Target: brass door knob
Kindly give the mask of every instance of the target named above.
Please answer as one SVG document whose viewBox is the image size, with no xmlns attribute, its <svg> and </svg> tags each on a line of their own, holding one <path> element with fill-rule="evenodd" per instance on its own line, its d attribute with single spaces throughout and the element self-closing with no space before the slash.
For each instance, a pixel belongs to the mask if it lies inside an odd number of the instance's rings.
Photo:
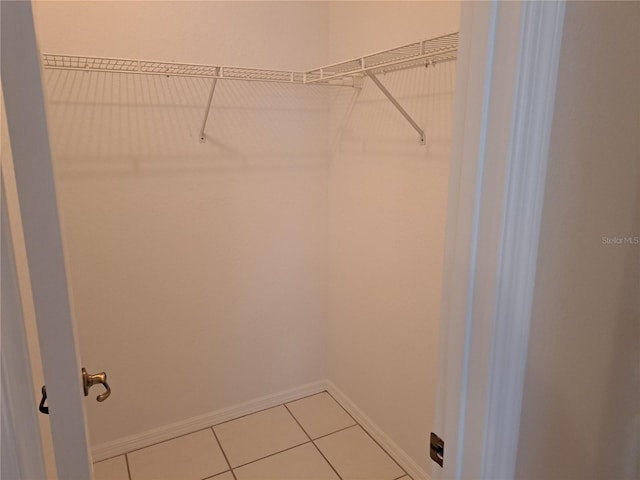
<svg viewBox="0 0 640 480">
<path fill-rule="evenodd" d="M 85 368 L 82 368 L 82 374 L 84 395 L 88 397 L 90 387 L 97 384 L 101 384 L 105 387 L 106 391 L 98 395 L 96 399 L 99 403 L 105 400 L 111 395 L 111 389 L 107 382 L 107 376 L 105 372 L 101 372 L 96 374 L 88 374 Z"/>
</svg>

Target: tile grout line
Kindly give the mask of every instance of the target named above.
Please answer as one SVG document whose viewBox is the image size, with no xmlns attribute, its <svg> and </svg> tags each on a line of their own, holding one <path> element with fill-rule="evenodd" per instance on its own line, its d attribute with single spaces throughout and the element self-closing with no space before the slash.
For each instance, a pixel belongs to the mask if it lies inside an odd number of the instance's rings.
<svg viewBox="0 0 640 480">
<path fill-rule="evenodd" d="M 294 400 L 269 407 L 250 413 L 245 414 L 192 432 L 186 433 L 124 453 L 128 471 L 129 479 L 132 480 L 128 458 L 128 454 L 135 452 L 179 438 L 209 429 L 211 429 L 221 449 L 234 480 L 237 480 L 234 470 L 284 452 L 311 442 L 314 446 L 336 474 L 342 480 L 340 475 L 318 447 L 287 406 L 288 403 L 292 403 L 324 393 L 327 393 L 334 401 L 355 423 L 351 425 L 321 436 L 316 439 L 324 438 L 339 432 L 358 426 L 371 438 L 404 473 L 403 475 L 396 480 L 408 474 L 400 464 L 395 459 L 351 414 L 327 389 L 318 392 L 306 395 Z M 214 427 L 227 423 L 252 415 L 283 406 L 310 440 L 282 450 L 234 467 L 231 467 L 230 463 L 214 430 Z M 121 456 L 117 455 L 100 461 L 104 461 Z"/>
<path fill-rule="evenodd" d="M 309 434 L 300 423 L 293 413 L 290 410 L 286 404 L 282 404 L 286 410 L 296 423 L 301 429 L 310 441 L 313 442 L 313 440 Z"/>
<path fill-rule="evenodd" d="M 324 391 L 340 406 L 340 407 L 355 423 L 356 424 L 361 426 L 359 422 L 357 420 L 331 393 L 327 390 Z"/>
<path fill-rule="evenodd" d="M 128 473 L 129 480 L 132 480 L 131 471 L 130 469 L 128 457 L 126 453 L 124 455 L 127 469 L 127 473 Z"/>
<path fill-rule="evenodd" d="M 205 431 L 214 427 L 212 426 L 208 426 L 194 431 L 178 435 L 174 437 L 168 438 L 168 439 L 156 442 L 143 447 L 133 449 L 125 453 L 127 454 L 134 453 L 154 446 L 180 438 L 200 432 Z M 121 455 L 117 455 L 109 458 L 115 458 Z M 104 461 L 109 459 L 104 459 Z"/>
<path fill-rule="evenodd" d="M 213 434 L 227 464 L 234 480 L 237 480 L 237 478 L 230 463 L 226 454 L 216 433 L 213 426 L 211 427 L 210 427 Z"/>
<path fill-rule="evenodd" d="M 274 456 L 288 451 L 307 444 L 313 442 L 309 441 L 305 441 L 305 442 L 289 447 L 280 451 L 278 451 L 251 461 L 237 466 L 232 468 L 232 470 L 234 469 L 238 469 L 265 459 Z"/>
<path fill-rule="evenodd" d="M 368 430 L 363 427 L 346 409 L 341 403 L 337 401 L 331 393 L 327 391 L 327 392 L 333 399 L 356 423 L 374 442 L 378 445 L 397 466 L 404 472 L 403 476 L 409 474 L 405 470 L 391 454 L 368 432 Z"/>
<path fill-rule="evenodd" d="M 306 395 L 297 399 L 286 402 L 268 407 L 263 408 L 259 410 L 241 415 L 237 417 L 217 423 L 211 426 L 212 427 L 221 425 L 252 415 L 259 413 L 285 405 L 285 403 L 292 403 L 296 401 L 311 397 L 317 395 L 327 391 L 325 390 L 319 392 Z"/>
<path fill-rule="evenodd" d="M 264 412 L 268 410 L 276 408 L 282 405 L 282 404 L 272 406 L 268 407 L 258 410 L 254 412 L 244 414 L 215 424 L 207 428 L 210 428 L 218 426 L 237 420 L 244 418 L 251 415 Z"/>
<path fill-rule="evenodd" d="M 232 477 L 233 476 L 233 472 L 230 470 L 226 470 L 224 471 L 219 473 L 211 476 L 206 477 L 203 479 L 201 480 L 211 480 L 220 475 L 224 474 L 228 472 L 232 473 Z"/>
<path fill-rule="evenodd" d="M 340 480 L 343 480 L 342 476 L 339 474 L 337 470 L 325 455 L 313 441 L 311 442 L 322 457 L 327 463 L 335 473 Z"/>
<path fill-rule="evenodd" d="M 344 427 L 332 432 L 319 436 L 312 440 L 318 440 L 332 435 L 343 431 L 351 428 L 359 426 L 356 422 L 355 424 Z"/>
<path fill-rule="evenodd" d="M 98 461 L 91 461 L 92 465 L 96 465 L 96 464 L 104 462 L 110 460 L 114 459 L 132 452 L 128 451 L 127 452 L 118 454 L 116 455 L 110 456 L 106 458 L 101 459 Z M 2 0 L 0 0 L 1 3 Z"/>
<path fill-rule="evenodd" d="M 392 480 L 399 480 L 405 477 L 409 477 L 410 480 L 414 480 L 406 473 L 401 476 L 394 479 Z"/>
<path fill-rule="evenodd" d="M 315 393 L 314 393 L 303 396 L 294 400 L 288 401 L 281 404 L 285 405 L 297 402 L 311 397 L 319 395 L 323 393 L 328 393 L 326 389 L 323 390 Z"/>
<path fill-rule="evenodd" d="M 285 408 L 289 413 L 294 420 L 308 437 L 315 448 L 318 452 L 324 459 L 334 472 L 340 480 L 343 480 L 341 476 L 336 469 L 332 464 L 326 457 L 324 454 L 315 443 L 314 440 L 304 428 L 292 412 L 291 412 L 286 404 L 283 404 Z"/>
<path fill-rule="evenodd" d="M 195 430 L 191 432 L 185 433 L 160 441 L 138 448 L 126 452 L 125 454 L 136 452 L 148 448 L 189 435 L 212 428 L 252 415 L 259 413 L 285 405 L 284 402 L 270 407 L 268 407 L 227 420 L 205 427 Z M 324 389 L 323 391 L 307 395 L 298 399 L 292 401 L 287 403 L 291 403 L 300 400 L 326 392 Z M 121 454 L 102 459 L 99 461 L 105 461 L 123 455 Z"/>
<path fill-rule="evenodd" d="M 377 440 L 363 427 L 359 424 L 358 425 L 363 431 L 377 444 L 398 467 L 404 474 L 403 476 L 408 474 L 405 470 L 399 463 Z"/>
<path fill-rule="evenodd" d="M 138 448 L 133 449 L 125 452 L 124 455 L 132 453 L 183 437 L 218 426 L 255 414 L 259 413 L 282 406 L 285 406 L 285 402 L 271 407 L 268 407 L 227 420 L 205 427 L 195 430 L 191 432 L 185 433 L 160 441 Z M 324 393 L 331 394 L 326 390 L 324 390 L 319 392 L 310 394 L 286 403 L 291 403 Z M 116 458 L 124 454 L 118 454 L 107 458 L 101 459 L 100 462 Z M 344 407 L 337 402 L 340 406 L 344 411 Z M 351 416 L 347 411 L 346 413 Z M 92 462 L 95 463 L 100 463 L 98 462 Z"/>
</svg>

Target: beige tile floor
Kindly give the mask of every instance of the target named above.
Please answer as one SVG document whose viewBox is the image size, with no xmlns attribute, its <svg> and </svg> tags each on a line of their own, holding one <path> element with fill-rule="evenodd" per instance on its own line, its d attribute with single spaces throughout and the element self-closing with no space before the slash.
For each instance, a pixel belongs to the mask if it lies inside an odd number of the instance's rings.
<svg viewBox="0 0 640 480">
<path fill-rule="evenodd" d="M 95 480 L 320 480 L 410 480 L 409 476 L 327 392 L 317 394 L 236 419 L 94 464 Z"/>
</svg>

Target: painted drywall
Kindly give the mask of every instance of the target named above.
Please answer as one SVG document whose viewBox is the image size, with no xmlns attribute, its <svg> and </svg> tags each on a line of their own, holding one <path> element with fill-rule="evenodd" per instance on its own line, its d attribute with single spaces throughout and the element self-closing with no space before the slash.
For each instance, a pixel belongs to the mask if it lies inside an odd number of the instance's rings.
<svg viewBox="0 0 640 480">
<path fill-rule="evenodd" d="M 35 1 L 35 12 L 41 47 L 44 53 L 62 52 L 70 54 L 223 65 L 248 66 L 271 69 L 302 70 L 313 68 L 326 60 L 327 26 L 327 2 L 253 1 L 162 1 L 148 0 L 109 2 L 75 1 L 71 4 L 64 1 Z"/>
<path fill-rule="evenodd" d="M 640 274 L 640 52 L 640 3 L 567 2 L 543 215 L 516 472 L 517 479 L 634 479 L 640 477 Z M 606 59 L 603 65 L 594 64 L 594 59 Z"/>
<path fill-rule="evenodd" d="M 218 82 L 205 145 L 197 137 L 210 85 L 207 80 L 46 71 L 45 87 L 49 97 L 50 125 L 71 283 L 83 361 L 89 370 L 107 370 L 115 391 L 107 403 L 86 402 L 93 445 L 101 444 L 322 378 L 330 378 L 426 472 L 426 446 L 434 411 L 440 292 L 455 67 L 454 63 L 385 75 L 382 80 L 427 131 L 427 146 L 420 146 L 416 133 L 371 83 L 366 82 L 351 115 L 347 116 L 354 89 Z M 458 30 L 458 2 L 109 2 L 43 2 L 35 9 L 42 51 L 239 65 L 300 70 Z"/>
<path fill-rule="evenodd" d="M 445 218 L 455 76 L 455 63 L 449 62 L 426 68 L 386 74 L 379 78 L 426 131 L 427 146 L 420 146 L 418 135 L 371 82 L 367 80 L 350 116 L 345 118 L 352 93 L 342 92 L 333 101 L 332 126 L 346 125 L 337 137 L 329 171 L 330 229 L 328 376 L 335 383 L 425 471 L 429 471 L 428 440 L 434 416 Z M 345 54 L 354 56 L 458 30 L 460 4 L 449 2 L 337 2 L 331 5 L 329 59 L 335 61 Z"/>
<path fill-rule="evenodd" d="M 92 445 L 99 445 L 323 378 L 326 374 L 326 203 L 328 97 L 322 88 L 259 83 L 219 82 L 206 132 L 209 140 L 203 144 L 197 141 L 211 82 L 201 79 L 134 76 L 46 70 L 45 79 L 58 193 L 82 363 L 91 372 L 106 371 L 114 392 L 106 402 L 98 404 L 91 396 L 86 403 Z M 44 2 L 37 5 L 36 18 L 42 51 L 293 69 L 305 69 L 326 58 L 328 6 L 309 2 Z"/>
<path fill-rule="evenodd" d="M 338 1 L 328 2 L 330 11 L 328 64 L 367 54 L 374 53 L 401 45 L 455 32 L 459 30 L 460 2 L 456 0 L 432 1 L 377 1 Z"/>
</svg>

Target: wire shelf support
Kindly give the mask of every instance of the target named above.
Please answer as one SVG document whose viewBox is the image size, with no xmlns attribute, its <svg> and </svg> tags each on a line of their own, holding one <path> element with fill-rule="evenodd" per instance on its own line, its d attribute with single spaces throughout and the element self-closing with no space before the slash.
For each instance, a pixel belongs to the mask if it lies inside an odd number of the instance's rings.
<svg viewBox="0 0 640 480">
<path fill-rule="evenodd" d="M 42 54 L 43 68 L 50 69 L 95 72 L 205 78 L 212 79 L 212 84 L 203 121 L 199 134 L 200 143 L 206 142 L 205 130 L 216 86 L 218 80 L 236 80 L 283 83 L 301 85 L 343 86 L 361 88 L 363 78 L 368 77 L 379 88 L 394 106 L 420 135 L 420 144 L 426 144 L 424 131 L 380 81 L 376 75 L 401 70 L 432 65 L 442 62 L 451 61 L 457 59 L 458 33 L 453 33 L 408 44 L 361 57 L 302 72 L 200 64 L 195 64 L 116 58 L 55 54 Z"/>
</svg>

